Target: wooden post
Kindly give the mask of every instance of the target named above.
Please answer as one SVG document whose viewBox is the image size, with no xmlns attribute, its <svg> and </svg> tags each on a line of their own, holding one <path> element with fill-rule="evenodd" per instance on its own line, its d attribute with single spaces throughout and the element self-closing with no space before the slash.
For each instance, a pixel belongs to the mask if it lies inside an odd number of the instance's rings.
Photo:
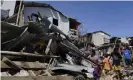
<svg viewBox="0 0 133 80">
<path fill-rule="evenodd" d="M 18 21 L 18 25 L 20 26 L 24 25 L 24 14 L 23 16 L 24 5 L 22 5 L 22 9 L 21 9 Z"/>
<path fill-rule="evenodd" d="M 20 15 L 21 8 L 22 2 L 22 0 L 20 0 L 19 10 L 18 11 L 17 18 L 16 25 L 18 25 L 18 23 Z"/>
<path fill-rule="evenodd" d="M 50 39 L 47 46 L 45 53 L 48 54 L 49 50 L 50 50 L 50 46 L 52 42 L 52 39 Z"/>
</svg>

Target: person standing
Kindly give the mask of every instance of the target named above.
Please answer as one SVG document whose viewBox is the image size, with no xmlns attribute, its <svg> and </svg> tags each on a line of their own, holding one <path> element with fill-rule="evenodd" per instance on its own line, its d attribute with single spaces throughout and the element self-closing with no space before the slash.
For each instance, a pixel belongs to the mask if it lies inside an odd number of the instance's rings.
<svg viewBox="0 0 133 80">
<path fill-rule="evenodd" d="M 111 66 L 109 60 L 108 54 L 105 54 L 103 61 L 103 68 L 105 72 L 105 74 L 109 74 L 107 73 L 111 70 Z"/>
<path fill-rule="evenodd" d="M 125 68 L 125 65 L 126 67 L 125 60 L 124 56 L 122 56 L 122 64 Z M 123 45 L 122 47 L 121 45 L 120 50 L 121 55 L 123 55 L 123 53 L 122 52 L 124 49 Z"/>
<path fill-rule="evenodd" d="M 113 69 L 116 73 L 117 74 L 119 75 L 117 77 L 121 80 L 121 72 L 120 74 L 121 66 L 120 64 L 122 57 L 119 51 L 119 48 L 114 48 L 114 50 L 111 54 L 111 56 L 113 60 L 113 65 L 112 63 Z"/>
<path fill-rule="evenodd" d="M 132 61 L 131 58 L 132 60 L 131 56 L 131 52 L 128 47 L 127 45 L 122 52 L 123 55 L 125 60 L 126 65 L 130 67 L 132 66 Z"/>
</svg>

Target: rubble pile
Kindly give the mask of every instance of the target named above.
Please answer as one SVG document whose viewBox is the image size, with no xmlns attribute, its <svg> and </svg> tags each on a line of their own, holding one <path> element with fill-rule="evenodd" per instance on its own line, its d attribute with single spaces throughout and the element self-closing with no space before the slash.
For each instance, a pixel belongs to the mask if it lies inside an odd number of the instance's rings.
<svg viewBox="0 0 133 80">
<path fill-rule="evenodd" d="M 79 35 L 75 27 L 72 29 L 68 29 L 70 33 L 68 35 L 66 29 L 61 27 L 66 27 L 67 23 L 67 20 L 71 20 L 70 25 L 74 26 L 76 24 L 72 24 L 76 21 L 71 18 L 65 20 L 66 23 L 60 22 L 59 24 L 57 19 L 46 16 L 42 15 L 42 12 L 36 12 L 26 16 L 27 21 L 24 21 L 24 6 L 28 6 L 27 10 L 34 5 L 35 8 L 37 6 L 42 7 L 46 7 L 56 11 L 62 15 L 63 17 L 63 14 L 59 12 L 49 5 L 45 5 L 37 3 L 32 2 L 28 4 L 23 5 L 21 1 L 16 3 L 19 7 L 20 8 L 14 8 L 19 12 L 13 13 L 15 14 L 9 17 L 9 10 L 2 10 L 1 12 L 2 14 L 1 29 L 1 73 L 2 77 L 13 76 L 28 76 L 32 77 L 31 80 L 34 80 L 32 79 L 34 75 L 35 76 L 50 76 L 51 75 L 51 80 L 55 79 L 52 76 L 72 76 L 74 77 L 68 77 L 72 79 L 63 79 L 57 78 L 57 80 L 85 80 L 90 79 L 99 80 L 101 76 L 102 68 L 101 66 L 103 55 L 108 53 L 109 55 L 113 50 L 115 45 L 115 47 L 119 44 L 119 41 L 116 39 L 110 43 L 108 43 L 108 39 L 111 37 L 107 33 L 106 40 L 105 38 L 106 43 L 97 43 L 97 45 L 93 44 L 91 40 L 93 34 L 101 32 L 102 31 L 98 31 L 90 34 L 90 33 L 86 35 L 79 38 Z M 127 77 L 128 74 L 131 80 L 132 76 L 133 72 L 125 71 L 128 69 L 124 69 L 125 73 L 124 75 L 123 73 L 123 78 Z M 27 13 L 29 13 L 34 11 L 34 7 L 32 10 Z M 130 44 L 132 44 L 132 40 L 130 40 Z M 86 38 L 86 36 L 88 37 L 90 38 Z M 96 54 L 96 56 L 93 55 Z M 79 22 L 78 25 L 80 24 Z M 77 24 L 76 27 L 77 29 Z"/>
<path fill-rule="evenodd" d="M 65 76 L 74 76 L 74 80 L 82 79 L 84 80 L 88 78 L 94 78 L 94 74 L 95 68 L 99 65 L 93 61 L 86 56 L 85 57 L 84 52 L 74 45 L 73 40 L 69 37 L 64 32 L 57 28 L 57 26 L 49 21 L 46 17 L 44 17 L 38 12 L 39 13 L 34 13 L 27 17 L 30 20 L 22 25 L 16 24 L 6 21 L 12 18 L 11 16 L 10 18 L 3 16 L 1 23 L 2 25 L 2 30 L 1 35 L 2 33 L 2 37 L 1 64 L 2 64 L 1 69 L 1 75 L 4 76 L 58 76 L 56 75 Z M 35 21 L 32 19 L 33 15 L 36 19 Z M 4 14 L 7 15 L 9 14 Z"/>
<path fill-rule="evenodd" d="M 85 56 L 84 56 L 82 51 L 76 47 L 72 42 L 71 44 L 71 39 L 61 31 L 54 25 L 50 23 L 47 19 L 38 17 L 42 19 L 38 22 L 36 21 L 31 21 L 26 24 L 20 28 L 7 22 L 1 22 L 3 27 L 2 28 L 3 31 L 2 36 L 2 49 L 1 53 L 2 57 L 1 61 L 2 63 L 2 75 L 5 76 L 24 76 L 35 75 L 33 76 L 42 75 L 46 75 L 46 72 L 48 76 L 55 75 L 61 75 L 65 74 L 70 75 L 77 76 L 81 74 L 88 77 L 89 78 L 93 78 L 94 67 L 93 69 L 92 65 L 90 62 L 94 63 L 90 60 Z M 7 36 L 10 31 L 14 34 L 18 34 L 17 35 L 13 36 L 17 38 L 9 40 L 6 41 Z M 3 33 L 8 29 L 11 29 L 7 33 Z M 66 38 L 63 39 L 60 35 L 64 35 Z M 50 70 L 56 73 L 51 73 L 48 71 L 46 70 Z M 42 45 L 44 46 L 42 46 L 37 42 L 41 42 L 43 43 Z M 14 32 L 11 31 L 14 30 L 14 29 L 18 30 L 15 32 Z M 85 66 L 82 62 L 82 61 L 86 62 Z M 49 33 L 49 30 L 53 31 L 51 32 L 53 33 Z M 47 37 L 50 39 L 46 39 L 45 41 L 45 37 Z M 17 32 L 19 30 L 23 32 L 19 33 L 21 32 Z M 98 64 L 93 63 L 96 65 Z M 8 25 L 6 26 L 3 25 Z M 16 51 L 21 51 L 19 52 Z M 45 49 L 45 53 L 44 51 Z"/>
</svg>

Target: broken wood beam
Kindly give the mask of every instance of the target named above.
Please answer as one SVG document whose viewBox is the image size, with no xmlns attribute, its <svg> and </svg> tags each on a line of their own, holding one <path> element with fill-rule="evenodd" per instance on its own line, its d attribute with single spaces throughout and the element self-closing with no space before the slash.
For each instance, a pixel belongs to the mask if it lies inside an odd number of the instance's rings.
<svg viewBox="0 0 133 80">
<path fill-rule="evenodd" d="M 85 59 L 86 59 L 87 63 L 88 61 L 96 65 L 100 65 L 99 66 L 101 65 L 95 62 L 89 58 L 83 55 L 82 55 L 80 50 L 76 51 L 77 50 L 73 49 L 69 46 L 63 43 L 60 44 L 65 47 L 69 50 L 73 51 L 74 52 L 78 54 L 76 54 L 78 58 L 79 56 Z M 74 55 L 73 54 L 73 56 L 74 56 Z"/>
<path fill-rule="evenodd" d="M 16 70 L 22 70 L 22 68 L 21 67 L 17 65 L 13 62 L 7 58 L 5 57 L 1 60 L 13 69 Z"/>
<path fill-rule="evenodd" d="M 46 69 L 46 65 L 44 63 L 36 62 L 28 62 L 16 61 L 12 61 L 12 63 L 13 63 L 17 66 L 21 67 L 22 69 L 29 70 L 39 70 Z M 2 61 L 1 62 L 1 69 L 3 70 L 12 69 L 12 65 L 8 65 Z M 27 64 L 28 64 L 28 65 L 27 66 Z"/>
<path fill-rule="evenodd" d="M 7 51 L 0 51 L 1 53 L 1 55 L 7 56 L 5 55 L 10 56 L 14 56 L 27 57 L 34 57 L 47 58 L 59 58 L 59 56 L 55 56 L 45 55 L 37 55 L 32 53 L 20 52 Z"/>
<path fill-rule="evenodd" d="M 7 64 L 2 61 L 0 61 L 1 65 L 1 67 L 0 65 L 1 69 L 6 68 L 11 68 L 11 67 L 7 65 Z"/>
</svg>

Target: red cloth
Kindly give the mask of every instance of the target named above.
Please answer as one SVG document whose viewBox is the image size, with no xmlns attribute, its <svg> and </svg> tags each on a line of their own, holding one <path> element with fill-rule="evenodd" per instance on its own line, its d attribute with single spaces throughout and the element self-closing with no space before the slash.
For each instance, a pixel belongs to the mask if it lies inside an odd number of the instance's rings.
<svg viewBox="0 0 133 80">
<path fill-rule="evenodd" d="M 74 27 L 77 31 L 78 25 L 79 24 L 76 24 L 75 23 Z"/>
<path fill-rule="evenodd" d="M 120 49 L 122 52 L 123 48 L 123 47 L 121 47 Z"/>
</svg>

